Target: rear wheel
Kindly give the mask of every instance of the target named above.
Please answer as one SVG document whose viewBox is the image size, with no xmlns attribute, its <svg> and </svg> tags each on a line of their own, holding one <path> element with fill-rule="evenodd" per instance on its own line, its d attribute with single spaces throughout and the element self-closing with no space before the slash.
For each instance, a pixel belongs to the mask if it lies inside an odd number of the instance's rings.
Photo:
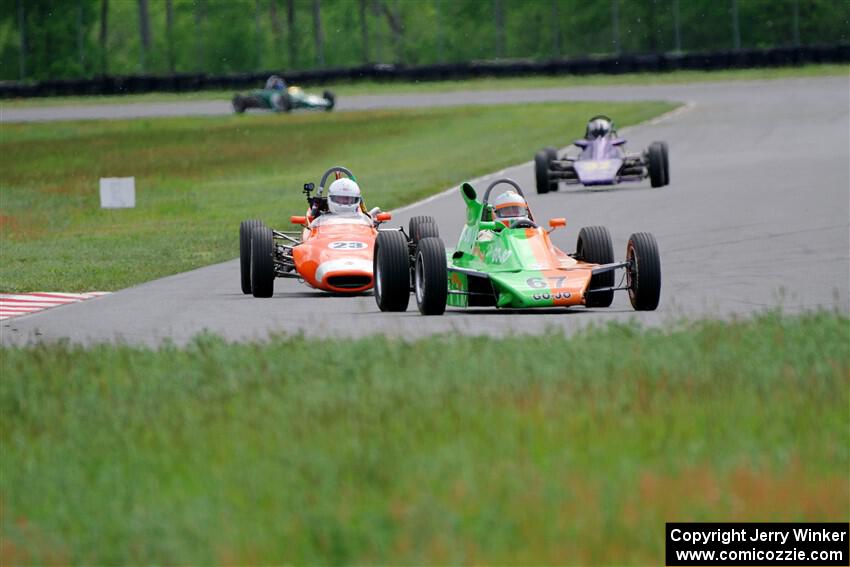
<svg viewBox="0 0 850 567">
<path fill-rule="evenodd" d="M 669 185 L 670 182 L 669 165 L 668 146 L 666 142 L 660 142 L 662 146 L 664 178 L 665 182 L 665 185 Z"/>
<path fill-rule="evenodd" d="M 251 290 L 254 297 L 269 297 L 273 296 L 274 282 L 273 237 L 271 229 L 263 225 L 252 229 L 251 248 Z"/>
<path fill-rule="evenodd" d="M 335 106 L 335 95 L 330 91 L 324 91 L 323 96 L 328 102 L 328 105 L 325 110 L 330 112 Z"/>
<path fill-rule="evenodd" d="M 266 106 L 264 102 L 261 97 L 254 95 L 242 96 L 244 95 L 238 95 L 240 98 L 240 103 L 242 110 L 254 108 L 263 108 Z"/>
<path fill-rule="evenodd" d="M 284 112 L 290 112 L 293 107 L 293 103 L 292 98 L 288 92 L 284 92 L 281 96 L 279 104 L 280 104 L 280 109 Z"/>
<path fill-rule="evenodd" d="M 239 234 L 240 258 L 240 265 L 241 287 L 243 294 L 249 294 L 252 292 L 251 285 L 251 238 L 254 227 L 262 227 L 263 223 L 259 220 L 247 220 L 240 223 Z"/>
<path fill-rule="evenodd" d="M 638 311 L 651 311 L 656 309 L 659 303 L 661 287 L 661 276 L 660 257 L 656 241 L 651 233 L 634 233 L 628 240 L 626 259 L 630 264 L 627 274 L 630 301 L 634 309 Z"/>
<path fill-rule="evenodd" d="M 579 234 L 577 244 L 577 257 L 586 262 L 596 264 L 608 264 L 614 262 L 613 246 L 610 234 L 607 228 L 602 226 L 583 227 Z M 587 293 L 585 300 L 586 307 L 609 307 L 613 301 L 614 291 L 605 291 L 601 292 Z M 614 286 L 614 271 L 592 276 L 588 287 L 588 291 Z"/>
<path fill-rule="evenodd" d="M 418 245 L 415 258 L 415 266 L 414 287 L 418 309 L 422 315 L 441 315 L 445 312 L 447 297 L 447 275 L 445 246 L 439 237 L 426 237 L 421 240 Z"/>
<path fill-rule="evenodd" d="M 534 159 L 535 167 L 535 177 L 537 193 L 540 194 L 547 194 L 551 189 L 551 185 L 549 170 L 550 161 L 549 154 L 546 148 L 537 152 Z"/>
<path fill-rule="evenodd" d="M 374 293 L 377 305 L 381 311 L 391 311 L 402 312 L 407 310 L 410 294 L 410 263 L 407 240 L 400 231 L 383 231 L 378 233 L 375 243 L 373 263 L 374 285 Z"/>
<path fill-rule="evenodd" d="M 666 184 L 664 172 L 664 150 L 661 142 L 653 142 L 648 149 L 648 165 L 651 187 L 660 187 Z"/>
<path fill-rule="evenodd" d="M 439 236 L 435 218 L 433 216 L 421 215 L 419 216 L 415 216 L 410 219 L 408 229 L 408 235 L 411 241 L 415 244 L 423 238 L 431 236 Z M 429 227 L 421 228 L 424 225 L 433 225 Z"/>
<path fill-rule="evenodd" d="M 415 234 L 411 239 L 415 248 L 423 239 L 432 237 L 439 238 L 439 231 L 437 225 L 432 222 L 424 222 L 417 225 Z"/>
</svg>

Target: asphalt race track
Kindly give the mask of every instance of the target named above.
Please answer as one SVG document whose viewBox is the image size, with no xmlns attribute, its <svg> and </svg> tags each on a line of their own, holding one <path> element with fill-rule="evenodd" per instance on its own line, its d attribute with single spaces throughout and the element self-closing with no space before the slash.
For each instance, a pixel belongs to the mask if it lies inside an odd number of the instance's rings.
<svg viewBox="0 0 850 567">
<path fill-rule="evenodd" d="M 588 324 L 633 318 L 647 325 L 664 325 L 682 318 L 744 316 L 779 306 L 791 313 L 819 308 L 850 310 L 850 83 L 847 76 L 759 82 L 736 82 L 650 87 L 605 87 L 362 97 L 340 100 L 341 109 L 556 100 L 675 100 L 688 105 L 658 121 L 625 130 L 631 149 L 641 149 L 654 140 L 666 140 L 670 144 L 671 186 L 652 190 L 648 182 L 595 191 L 562 187 L 559 192 L 541 196 L 534 194 L 531 162 L 501 172 L 529 189 L 530 204 L 539 222 L 554 216 L 566 216 L 569 226 L 552 234 L 556 243 L 571 253 L 580 227 L 602 223 L 611 229 L 618 259 L 623 256 L 629 233 L 648 230 L 657 236 L 662 256 L 663 283 L 661 305 L 655 313 L 633 313 L 625 292 L 618 292 L 611 309 L 558 309 L 516 312 L 483 309 L 472 312 L 449 309 L 443 317 L 420 317 L 412 297 L 408 313 L 380 314 L 372 296 L 336 297 L 311 290 L 293 280 L 276 280 L 274 298 L 258 299 L 241 294 L 236 260 L 153 281 L 96 299 L 2 322 L 3 344 L 70 338 L 77 342 L 121 341 L 156 344 L 167 338 L 181 344 L 204 329 L 231 339 L 264 338 L 275 332 L 301 332 L 318 337 L 336 335 L 357 336 L 380 331 L 398 338 L 456 331 L 470 333 L 545 332 L 549 329 L 575 330 Z M 394 213 L 392 225 L 405 224 L 412 214 L 429 214 L 437 217 L 444 240 L 453 247 L 463 219 L 462 201 L 456 189 Z M 108 117 L 127 116 L 125 107 L 87 107 L 85 111 L 105 113 Z M 183 113 L 188 104 L 165 105 L 165 114 Z M 79 107 L 66 107 L 58 118 L 79 117 Z M 580 132 L 564 132 L 565 143 Z M 473 183 L 482 192 L 489 180 Z M 274 223 L 280 227 L 288 213 Z M 258 215 L 266 207 L 257 202 Z M 3 121 L 15 119 L 6 112 Z"/>
</svg>

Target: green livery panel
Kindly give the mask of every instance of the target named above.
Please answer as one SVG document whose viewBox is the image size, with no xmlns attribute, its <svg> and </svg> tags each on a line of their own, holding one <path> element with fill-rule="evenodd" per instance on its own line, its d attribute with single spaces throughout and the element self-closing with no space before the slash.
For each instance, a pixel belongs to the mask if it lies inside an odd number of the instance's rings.
<svg viewBox="0 0 850 567">
<path fill-rule="evenodd" d="M 456 249 L 447 251 L 448 281 L 448 306 L 469 307 L 476 305 L 490 305 L 506 308 L 531 308 L 575 305 L 584 303 L 584 294 L 590 281 L 592 265 L 580 263 L 553 246 L 545 229 L 539 227 L 525 228 L 508 228 L 499 223 L 483 220 L 484 206 L 476 197 L 474 188 L 466 183 L 461 186 L 461 193 L 467 206 L 466 222 Z"/>
</svg>

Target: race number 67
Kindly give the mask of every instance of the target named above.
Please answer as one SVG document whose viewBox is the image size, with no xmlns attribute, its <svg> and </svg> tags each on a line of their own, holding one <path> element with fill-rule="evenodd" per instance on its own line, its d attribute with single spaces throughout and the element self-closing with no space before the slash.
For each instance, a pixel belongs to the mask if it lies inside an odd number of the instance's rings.
<svg viewBox="0 0 850 567">
<path fill-rule="evenodd" d="M 553 288 L 560 288 L 563 286 L 563 282 L 567 279 L 566 276 L 550 276 L 543 278 L 535 277 L 526 279 L 527 286 L 533 289 L 544 289 L 548 287 Z"/>
</svg>

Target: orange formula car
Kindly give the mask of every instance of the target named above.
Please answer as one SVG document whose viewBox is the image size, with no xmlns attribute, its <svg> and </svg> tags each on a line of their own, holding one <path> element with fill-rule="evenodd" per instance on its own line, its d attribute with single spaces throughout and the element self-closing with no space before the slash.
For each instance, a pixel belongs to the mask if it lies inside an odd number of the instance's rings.
<svg viewBox="0 0 850 567">
<path fill-rule="evenodd" d="M 333 167 L 323 174 L 316 196 L 311 195 L 315 187 L 312 183 L 305 184 L 304 189 L 309 204 L 305 216 L 292 216 L 289 221 L 304 228 L 299 232 L 280 231 L 269 228 L 260 220 L 244 220 L 240 226 L 240 267 L 242 292 L 257 297 L 272 297 L 274 288 L 274 279 L 282 277 L 299 278 L 313 288 L 336 293 L 360 293 L 373 287 L 373 253 L 378 225 L 391 219 L 391 215 L 377 209 L 367 212 L 354 175 L 345 167 Z M 334 179 L 325 195 L 325 184 L 333 174 Z"/>
</svg>

